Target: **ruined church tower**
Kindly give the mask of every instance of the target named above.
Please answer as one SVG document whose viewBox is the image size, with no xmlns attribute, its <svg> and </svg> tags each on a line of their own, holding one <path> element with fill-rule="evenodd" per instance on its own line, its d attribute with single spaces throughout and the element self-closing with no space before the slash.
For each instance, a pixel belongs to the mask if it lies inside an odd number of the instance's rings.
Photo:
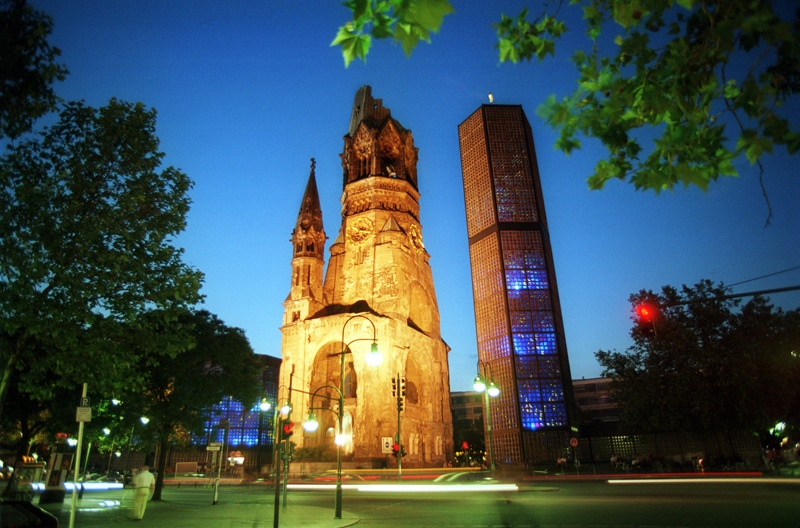
<svg viewBox="0 0 800 528">
<path fill-rule="evenodd" d="M 371 92 L 370 86 L 361 87 L 357 92 L 341 158 L 343 171 L 342 222 L 337 236 L 330 246 L 330 258 L 323 282 L 323 247 L 325 239 L 313 164 L 292 238 L 293 250 L 291 291 L 284 303 L 280 402 L 291 397 L 293 421 L 297 424 L 292 440 L 300 447 L 335 447 L 334 440 L 339 435 L 345 461 L 357 467 L 378 467 L 397 464 L 386 452 L 386 439 L 396 437 L 398 426 L 398 399 L 392 395 L 394 377 L 398 387 L 405 380 L 405 395 L 400 413 L 400 438 L 407 454 L 403 461 L 404 467 L 440 465 L 452 457 L 452 427 L 449 399 L 448 347 L 440 335 L 439 315 L 428 254 L 423 243 L 417 177 L 417 152 L 411 131 L 403 127 Z M 365 359 L 375 339 L 384 360 L 378 367 L 368 365 Z M 300 425 L 313 410 L 320 425 L 315 433 L 306 433 Z M 338 430 L 339 387 L 343 391 L 342 431 Z"/>
</svg>

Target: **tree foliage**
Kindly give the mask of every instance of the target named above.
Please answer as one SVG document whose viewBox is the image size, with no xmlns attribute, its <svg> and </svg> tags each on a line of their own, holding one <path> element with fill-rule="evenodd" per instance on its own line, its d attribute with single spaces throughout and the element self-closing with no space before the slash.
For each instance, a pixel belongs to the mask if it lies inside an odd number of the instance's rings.
<svg viewBox="0 0 800 528">
<path fill-rule="evenodd" d="M 572 56 L 577 72 L 576 90 L 560 100 L 553 94 L 539 109 L 540 116 L 560 133 L 556 146 L 568 154 L 582 146 L 581 137 L 599 140 L 609 153 L 599 161 L 587 181 L 590 188 L 601 189 L 609 180 L 620 179 L 640 189 L 658 192 L 680 185 L 705 188 L 720 176 L 737 176 L 734 160 L 743 156 L 763 173 L 759 160 L 779 145 L 794 155 L 800 148 L 800 134 L 782 106 L 800 90 L 800 14 L 792 20 L 775 10 L 769 0 L 574 0 L 569 3 L 582 10 L 587 41 Z M 505 16 L 496 24 L 500 62 L 544 59 L 554 54 L 556 41 L 568 30 L 559 15 L 564 0 L 549 0 L 537 18 L 531 19 L 526 8 L 516 17 Z M 399 38 L 389 30 L 395 18 L 386 14 L 393 6 L 435 13 L 436 30 L 452 8 L 444 0 L 345 2 L 354 18 L 343 27 L 333 44 L 341 46 L 346 63 L 367 56 L 370 42 L 363 29 L 371 27 L 373 36 Z M 403 45 L 408 54 L 414 47 Z"/>
<path fill-rule="evenodd" d="M 624 352 L 599 351 L 595 354 L 603 370 L 603 376 L 613 378 L 612 389 L 619 405 L 623 422 L 636 431 L 678 431 L 711 432 L 744 430 L 764 433 L 778 421 L 799 426 L 800 388 L 797 381 L 800 371 L 800 360 L 796 352 L 800 347 L 800 310 L 786 311 L 773 308 L 764 297 L 757 296 L 742 305 L 739 299 L 724 298 L 729 293 L 724 286 L 702 281 L 692 287 L 674 288 L 666 285 L 659 294 L 643 290 L 629 298 L 634 307 L 645 301 L 660 307 L 652 320 L 636 321 L 631 331 L 634 345 Z"/>
<path fill-rule="evenodd" d="M 372 44 L 372 38 L 381 39 L 390 39 L 401 44 L 408 57 L 420 41 L 430 42 L 430 34 L 438 31 L 446 15 L 455 12 L 448 0 L 348 0 L 343 3 L 353 14 L 353 19 L 340 27 L 331 46 L 341 46 L 346 67 L 355 59 L 365 60 Z"/>
<path fill-rule="evenodd" d="M 134 354 L 140 361 L 138 372 L 143 373 L 136 383 L 129 384 L 128 391 L 120 397 L 135 415 L 147 415 L 150 419 L 148 426 L 159 446 L 158 475 L 155 501 L 160 497 L 168 447 L 180 437 L 202 433 L 211 408 L 227 396 L 241 402 L 247 407 L 256 403 L 260 392 L 260 368 L 255 355 L 242 329 L 227 326 L 219 318 L 205 310 L 185 312 L 175 319 L 157 319 L 162 323 L 138 325 L 150 329 L 145 335 L 135 327 L 131 328 L 130 339 Z M 169 343 L 176 345 L 174 354 L 163 354 L 163 346 Z M 148 314 L 145 318 L 151 318 L 155 314 Z"/>
<path fill-rule="evenodd" d="M 55 63 L 61 51 L 50 45 L 47 39 L 52 30 L 52 21 L 50 17 L 32 8 L 23 0 L 2 0 L 0 9 L 0 138 L 5 136 L 13 139 L 30 130 L 35 120 L 47 113 L 55 110 L 58 99 L 52 87 L 53 81 L 66 79 L 67 70 L 63 65 Z"/>
<path fill-rule="evenodd" d="M 159 310 L 163 312 L 198 303 L 201 274 L 181 261 L 182 250 L 171 245 L 172 238 L 184 229 L 191 181 L 184 173 L 172 167 L 162 168 L 155 128 L 156 112 L 139 103 L 133 104 L 112 99 L 106 107 L 93 108 L 77 102 L 65 105 L 57 122 L 38 137 L 13 144 L 0 160 L 0 300 L 0 356 L 4 370 L 0 391 L 1 403 L 14 370 L 21 372 L 20 382 L 25 391 L 43 400 L 52 395 L 53 384 L 44 383 L 48 372 L 58 372 L 55 384 L 76 386 L 85 381 L 104 382 L 125 364 L 125 356 L 113 358 L 107 351 L 115 350 L 121 322 L 130 322 L 146 311 Z"/>
</svg>

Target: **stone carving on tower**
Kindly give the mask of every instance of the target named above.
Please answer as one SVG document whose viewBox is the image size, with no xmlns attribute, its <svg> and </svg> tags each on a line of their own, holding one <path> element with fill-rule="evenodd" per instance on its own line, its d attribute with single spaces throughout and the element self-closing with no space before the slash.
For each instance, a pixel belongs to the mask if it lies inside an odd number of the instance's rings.
<svg viewBox="0 0 800 528">
<path fill-rule="evenodd" d="M 366 85 L 357 92 L 341 158 L 343 171 L 342 220 L 338 235 L 330 247 L 330 259 L 322 281 L 324 234 L 313 166 L 292 239 L 293 247 L 291 292 L 284 305 L 281 382 L 284 397 L 291 386 L 292 419 L 299 425 L 312 409 L 321 425 L 316 433 L 306 433 L 298 426 L 292 439 L 299 447 L 335 450 L 334 439 L 340 438 L 346 462 L 362 467 L 383 467 L 390 457 L 384 451 L 384 440 L 397 435 L 397 397 L 392 395 L 392 378 L 405 378 L 400 437 L 406 452 L 404 467 L 439 465 L 452 458 L 452 423 L 449 402 L 448 347 L 440 335 L 439 315 L 428 253 L 423 242 L 416 168 L 418 152 L 411 131 L 403 127 Z M 381 365 L 373 368 L 365 362 L 374 336 L 384 359 Z M 339 388 L 343 389 L 344 409 L 338 409 Z"/>
</svg>

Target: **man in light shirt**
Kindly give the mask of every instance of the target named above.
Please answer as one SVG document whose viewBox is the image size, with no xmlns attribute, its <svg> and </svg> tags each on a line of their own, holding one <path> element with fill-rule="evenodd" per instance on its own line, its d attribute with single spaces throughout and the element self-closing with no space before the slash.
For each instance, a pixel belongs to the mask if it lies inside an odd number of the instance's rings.
<svg viewBox="0 0 800 528">
<path fill-rule="evenodd" d="M 154 491 L 155 483 L 155 477 L 149 470 L 149 466 L 144 465 L 134 478 L 132 482 L 134 489 L 134 493 L 132 515 L 133 519 L 140 520 L 143 518 L 150 492 Z"/>
</svg>

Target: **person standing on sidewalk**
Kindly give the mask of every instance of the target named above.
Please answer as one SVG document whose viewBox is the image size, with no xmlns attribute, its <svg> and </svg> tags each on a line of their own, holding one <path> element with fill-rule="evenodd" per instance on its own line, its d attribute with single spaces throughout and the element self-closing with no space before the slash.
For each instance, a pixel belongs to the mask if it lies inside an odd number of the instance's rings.
<svg viewBox="0 0 800 528">
<path fill-rule="evenodd" d="M 132 517 L 137 520 L 141 520 L 143 518 L 150 493 L 154 491 L 155 483 L 155 477 L 149 470 L 149 466 L 144 465 L 138 473 L 134 477 L 132 481 L 134 489 L 134 494 L 132 512 Z"/>
</svg>

